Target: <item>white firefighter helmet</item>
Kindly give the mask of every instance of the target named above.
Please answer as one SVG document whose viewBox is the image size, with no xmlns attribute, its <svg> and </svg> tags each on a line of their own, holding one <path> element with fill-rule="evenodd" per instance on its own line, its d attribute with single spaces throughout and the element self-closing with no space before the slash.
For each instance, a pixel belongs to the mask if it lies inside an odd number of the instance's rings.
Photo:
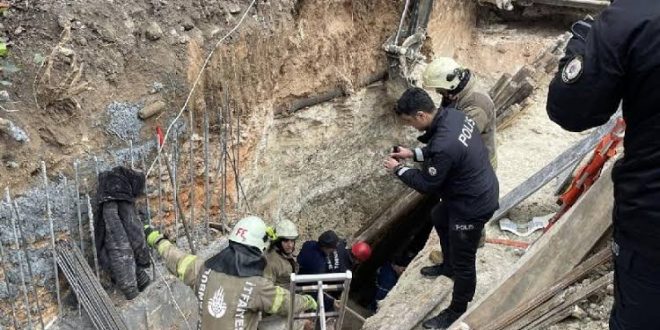
<svg viewBox="0 0 660 330">
<path fill-rule="evenodd" d="M 256 216 L 248 216 L 238 221 L 232 230 L 228 240 L 245 245 L 255 247 L 263 252 L 267 247 L 269 243 L 269 237 L 267 233 L 268 228 L 263 220 Z"/>
<path fill-rule="evenodd" d="M 299 234 L 296 226 L 291 220 L 283 219 L 276 224 L 275 228 L 277 237 L 287 239 L 294 240 L 298 238 Z"/>
<path fill-rule="evenodd" d="M 460 83 L 462 68 L 456 61 L 451 58 L 445 57 L 440 57 L 435 59 L 427 65 L 423 74 L 423 88 L 430 89 L 438 88 L 448 90 L 450 91 L 456 89 Z"/>
</svg>

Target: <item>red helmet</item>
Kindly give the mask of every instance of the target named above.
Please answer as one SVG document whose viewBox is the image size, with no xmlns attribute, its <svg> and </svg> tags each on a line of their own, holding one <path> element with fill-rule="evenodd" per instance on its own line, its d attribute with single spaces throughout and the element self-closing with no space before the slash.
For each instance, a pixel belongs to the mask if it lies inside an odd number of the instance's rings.
<svg viewBox="0 0 660 330">
<path fill-rule="evenodd" d="M 372 251 L 370 245 L 363 241 L 359 241 L 352 245 L 351 250 L 352 255 L 360 262 L 364 262 L 370 258 Z"/>
</svg>

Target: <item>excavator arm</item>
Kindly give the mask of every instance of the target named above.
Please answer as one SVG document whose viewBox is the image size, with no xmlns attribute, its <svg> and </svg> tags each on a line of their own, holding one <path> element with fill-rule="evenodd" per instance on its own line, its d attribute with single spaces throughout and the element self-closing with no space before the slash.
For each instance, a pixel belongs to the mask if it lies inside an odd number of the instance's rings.
<svg viewBox="0 0 660 330">
<path fill-rule="evenodd" d="M 414 85 L 413 79 L 411 75 L 416 65 L 422 62 L 426 59 L 421 53 L 422 47 L 427 35 L 427 28 L 433 6 L 433 0 L 406 0 L 402 14 L 396 32 L 388 38 L 383 47 L 388 59 L 388 92 L 392 97 L 397 98 L 402 94 L 405 89 Z"/>
</svg>

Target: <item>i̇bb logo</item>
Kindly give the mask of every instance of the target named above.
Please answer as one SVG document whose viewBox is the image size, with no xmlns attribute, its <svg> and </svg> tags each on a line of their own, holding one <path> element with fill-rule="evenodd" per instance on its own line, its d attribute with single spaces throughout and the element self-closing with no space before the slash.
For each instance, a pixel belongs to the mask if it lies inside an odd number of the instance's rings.
<svg viewBox="0 0 660 330">
<path fill-rule="evenodd" d="M 236 234 L 238 236 L 242 238 L 244 242 L 246 240 L 246 236 L 247 230 L 243 228 L 238 228 Z"/>
</svg>

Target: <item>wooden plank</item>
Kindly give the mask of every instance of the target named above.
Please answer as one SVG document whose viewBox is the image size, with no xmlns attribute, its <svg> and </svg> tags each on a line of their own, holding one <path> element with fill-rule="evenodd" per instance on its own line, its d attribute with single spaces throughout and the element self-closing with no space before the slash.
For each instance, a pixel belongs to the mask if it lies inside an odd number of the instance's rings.
<svg viewBox="0 0 660 330">
<path fill-rule="evenodd" d="M 513 270 L 504 279 L 499 285 L 494 287 L 484 298 L 474 304 L 470 308 L 450 329 L 483 329 L 494 320 L 504 313 L 519 306 L 526 301 L 538 295 L 554 283 L 556 279 L 564 276 L 580 263 L 611 225 L 611 217 L 613 202 L 613 185 L 611 179 L 611 166 L 604 170 L 600 178 L 570 210 L 551 229 L 542 236 L 518 262 Z"/>
<path fill-rule="evenodd" d="M 565 298 L 562 304 L 550 310 L 544 312 L 539 319 L 525 327 L 524 329 L 530 330 L 537 329 L 544 329 L 553 324 L 564 319 L 556 316 L 566 310 L 570 310 L 573 305 L 595 293 L 595 292 L 604 288 L 613 282 L 613 271 L 610 271 L 609 273 L 597 279 L 573 294 Z"/>
<path fill-rule="evenodd" d="M 608 123 L 598 128 L 588 136 L 558 156 L 551 162 L 521 184 L 507 194 L 499 201 L 500 207 L 490 220 L 497 220 L 505 216 L 509 211 L 548 183 L 593 150 L 603 136 L 607 134 L 615 124 L 618 115 L 614 115 Z"/>
<path fill-rule="evenodd" d="M 499 317 L 488 325 L 484 330 L 500 330 L 511 324 L 523 316 L 526 316 L 532 312 L 537 310 L 542 304 L 551 299 L 569 286 L 584 277 L 590 272 L 597 267 L 604 264 L 612 258 L 612 252 L 608 246 L 588 259 L 572 270 L 549 288 L 538 295 L 533 297 L 514 309 Z"/>
<path fill-rule="evenodd" d="M 489 92 L 489 96 L 493 99 L 499 94 L 506 84 L 511 80 L 512 76 L 508 73 L 504 73 L 499 79 Z"/>
</svg>

